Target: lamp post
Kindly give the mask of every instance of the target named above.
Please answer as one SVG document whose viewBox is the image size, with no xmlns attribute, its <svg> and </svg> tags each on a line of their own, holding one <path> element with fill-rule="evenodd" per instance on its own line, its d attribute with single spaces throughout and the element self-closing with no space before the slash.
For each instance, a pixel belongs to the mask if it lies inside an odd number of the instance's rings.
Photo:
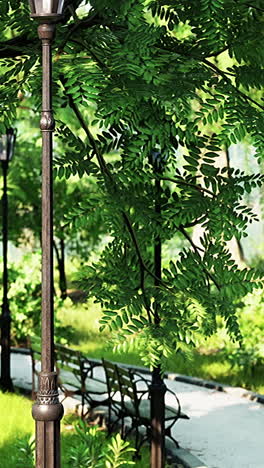
<svg viewBox="0 0 264 468">
<path fill-rule="evenodd" d="M 40 122 L 40 128 L 42 132 L 42 343 L 41 370 L 39 377 L 37 400 L 32 409 L 32 413 L 36 423 L 36 468 L 60 468 L 60 421 L 63 415 L 63 406 L 59 401 L 58 394 L 57 375 L 54 371 L 54 314 L 53 291 L 53 197 L 52 174 L 52 136 L 55 126 L 52 111 L 52 96 L 51 92 L 52 80 L 52 66 L 51 47 L 55 33 L 56 23 L 62 19 L 64 0 L 29 0 L 31 16 L 39 22 L 38 35 L 42 45 L 42 64 L 43 70 L 42 93 L 42 114 Z"/>
<path fill-rule="evenodd" d="M 7 184 L 7 179 L 8 167 L 13 155 L 16 136 L 16 131 L 10 127 L 6 132 L 7 133 L 0 138 L 0 160 L 2 165 L 3 177 L 2 215 L 3 249 L 3 297 L 1 321 L 1 370 L 0 387 L 5 391 L 13 391 L 13 384 L 11 378 L 10 353 L 10 337 L 11 321 L 8 297 L 8 270 L 7 265 L 8 243 L 8 207 Z"/>
</svg>

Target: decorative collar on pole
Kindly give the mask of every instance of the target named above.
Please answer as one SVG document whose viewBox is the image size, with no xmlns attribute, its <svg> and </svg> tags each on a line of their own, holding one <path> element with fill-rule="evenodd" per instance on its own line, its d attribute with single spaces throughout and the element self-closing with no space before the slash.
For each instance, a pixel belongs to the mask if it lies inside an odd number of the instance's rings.
<svg viewBox="0 0 264 468">
<path fill-rule="evenodd" d="M 31 17 L 35 19 L 40 22 L 57 22 L 61 20 L 63 16 L 64 0 L 29 0 L 30 7 L 31 13 Z"/>
</svg>

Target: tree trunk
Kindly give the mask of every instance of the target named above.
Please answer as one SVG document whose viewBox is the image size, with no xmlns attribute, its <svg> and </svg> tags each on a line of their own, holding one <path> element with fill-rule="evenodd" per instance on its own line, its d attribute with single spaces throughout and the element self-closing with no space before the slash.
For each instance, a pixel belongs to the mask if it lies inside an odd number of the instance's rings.
<svg viewBox="0 0 264 468">
<path fill-rule="evenodd" d="M 241 263 L 245 263 L 245 257 L 243 247 L 241 241 L 237 238 L 235 238 L 235 241 L 237 248 L 238 261 Z M 226 147 L 225 152 L 226 160 L 226 164 L 228 168 L 228 173 L 227 171 L 228 177 L 230 177 L 229 173 L 230 167 L 231 169 L 230 160 L 230 155 L 228 147 Z"/>
<path fill-rule="evenodd" d="M 66 299 L 67 295 L 67 281 L 65 267 L 65 244 L 64 239 L 60 239 L 59 244 L 59 248 L 57 245 L 54 239 L 54 247 L 56 255 L 58 265 L 59 277 L 59 286 L 62 300 Z"/>
<path fill-rule="evenodd" d="M 165 399 L 166 387 L 162 378 L 160 366 L 154 368 L 152 374 L 152 383 L 150 388 L 151 404 L 151 468 L 163 468 L 165 465 L 165 433 L 164 435 L 165 427 Z M 157 235 L 154 244 L 154 257 L 155 281 L 155 286 L 159 288 L 162 271 L 162 243 L 159 235 Z M 157 196 L 155 203 L 155 212 L 159 215 L 161 214 L 160 191 L 160 181 L 156 180 L 155 184 Z M 156 300 L 154 307 L 155 307 L 154 314 L 155 312 L 154 320 L 155 326 L 159 328 L 160 320 L 159 310 L 160 306 Z"/>
</svg>

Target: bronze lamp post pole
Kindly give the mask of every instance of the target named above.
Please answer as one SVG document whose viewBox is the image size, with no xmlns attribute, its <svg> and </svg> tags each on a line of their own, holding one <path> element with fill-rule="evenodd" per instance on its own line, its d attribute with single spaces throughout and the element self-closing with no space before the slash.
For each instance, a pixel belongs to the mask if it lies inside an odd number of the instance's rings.
<svg viewBox="0 0 264 468">
<path fill-rule="evenodd" d="M 51 47 L 55 32 L 55 23 L 61 20 L 64 0 L 30 0 L 31 16 L 39 22 L 38 31 L 39 38 L 42 43 L 42 66 L 43 70 L 42 93 L 42 114 L 40 122 L 40 126 L 42 133 L 42 338 L 41 371 L 39 377 L 39 385 L 36 402 L 33 407 L 32 413 L 36 423 L 36 468 L 60 468 L 60 421 L 63 415 L 63 407 L 59 400 L 57 381 L 57 375 L 54 371 L 54 315 L 53 292 L 53 196 L 52 173 L 52 136 L 55 126 L 52 111 L 52 55 Z"/>
</svg>

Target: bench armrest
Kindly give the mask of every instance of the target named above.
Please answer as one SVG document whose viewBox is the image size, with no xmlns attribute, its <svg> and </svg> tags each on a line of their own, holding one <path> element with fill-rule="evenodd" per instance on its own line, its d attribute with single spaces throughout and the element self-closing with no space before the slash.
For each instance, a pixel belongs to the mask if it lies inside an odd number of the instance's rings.
<svg viewBox="0 0 264 468">
<path fill-rule="evenodd" d="M 167 388 L 167 389 L 166 393 L 168 393 L 172 394 L 174 397 L 177 403 L 178 408 L 177 415 L 177 419 L 181 418 L 180 417 L 181 411 L 181 407 L 180 402 L 176 394 L 172 390 Z M 166 406 L 166 401 L 165 404 Z M 166 398 L 166 394 L 165 395 Z"/>
<path fill-rule="evenodd" d="M 141 383 L 143 383 L 145 386 L 145 390 L 138 390 L 137 388 L 137 393 L 141 393 L 142 392 L 146 393 L 149 391 L 149 387 L 151 383 L 151 380 L 144 377 L 140 374 L 136 372 L 132 371 L 131 374 L 133 377 L 134 382 L 136 386 Z"/>
<path fill-rule="evenodd" d="M 84 374 L 84 377 L 87 378 L 87 377 L 94 378 L 94 369 L 98 367 L 102 367 L 102 363 L 92 362 L 87 358 L 86 357 L 82 357 L 81 361 L 82 365 L 82 370 Z M 101 381 L 100 380 L 100 379 L 95 378 L 95 380 Z"/>
</svg>

